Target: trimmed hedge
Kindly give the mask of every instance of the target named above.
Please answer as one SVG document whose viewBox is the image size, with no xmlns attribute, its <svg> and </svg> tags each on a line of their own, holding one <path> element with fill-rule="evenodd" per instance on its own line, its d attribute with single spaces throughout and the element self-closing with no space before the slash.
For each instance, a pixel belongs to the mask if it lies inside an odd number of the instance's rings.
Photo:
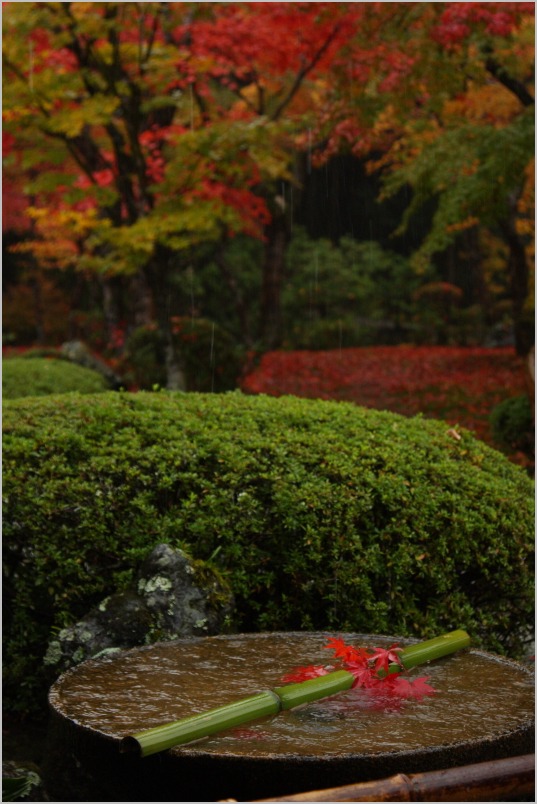
<svg viewBox="0 0 537 804">
<path fill-rule="evenodd" d="M 4 399 L 11 399 L 71 392 L 87 393 L 91 394 L 103 391 L 109 390 L 109 386 L 104 378 L 98 372 L 55 357 L 20 357 L 3 360 L 2 369 L 2 394 Z"/>
<path fill-rule="evenodd" d="M 524 471 L 465 431 L 458 434 L 444 423 L 361 408 L 348 403 L 229 394 L 120 393 L 85 396 L 69 395 L 9 401 L 4 405 L 4 484 L 5 698 L 12 707 L 27 707 L 32 696 L 44 696 L 46 682 L 42 661 L 51 632 L 77 620 L 106 595 L 126 587 L 139 563 L 160 541 L 185 548 L 195 557 L 210 561 L 229 578 L 238 604 L 238 630 L 326 629 L 429 637 L 452 628 L 467 628 L 479 645 L 516 656 L 522 651 L 522 632 L 533 623 L 533 484 Z"/>
</svg>

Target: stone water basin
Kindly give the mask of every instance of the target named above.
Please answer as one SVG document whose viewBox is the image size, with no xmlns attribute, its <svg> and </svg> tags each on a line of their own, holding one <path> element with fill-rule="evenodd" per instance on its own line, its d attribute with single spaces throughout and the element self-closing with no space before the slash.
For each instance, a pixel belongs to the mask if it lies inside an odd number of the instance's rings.
<svg viewBox="0 0 537 804">
<path fill-rule="evenodd" d="M 46 783 L 57 801 L 216 801 L 222 799 L 251 800 L 381 778 L 397 773 L 414 773 L 529 753 L 534 750 L 534 685 L 532 672 L 521 664 L 472 648 L 412 670 L 409 677 L 428 676 L 436 695 L 399 704 L 372 698 L 367 691 L 355 689 L 169 751 L 142 759 L 120 754 L 119 743 L 124 736 L 219 706 L 281 684 L 282 675 L 298 665 L 330 664 L 333 654 L 324 648 L 328 633 L 287 633 L 247 634 L 178 640 L 125 651 L 86 662 L 61 676 L 50 690 L 51 721 L 50 746 L 45 769 Z M 345 641 L 358 646 L 411 645 L 412 640 L 372 635 L 343 634 Z"/>
</svg>

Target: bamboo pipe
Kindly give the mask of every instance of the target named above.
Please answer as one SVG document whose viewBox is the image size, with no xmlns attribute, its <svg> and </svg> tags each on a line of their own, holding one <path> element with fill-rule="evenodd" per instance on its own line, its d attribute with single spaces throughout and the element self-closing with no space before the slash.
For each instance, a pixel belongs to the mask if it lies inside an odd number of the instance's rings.
<svg viewBox="0 0 537 804">
<path fill-rule="evenodd" d="M 120 753 L 134 753 L 144 757 L 178 745 L 183 745 L 248 722 L 330 696 L 349 689 L 355 681 L 353 674 L 345 670 L 339 670 L 302 682 L 274 688 L 192 716 L 124 737 L 120 744 Z M 457 630 L 403 649 L 400 654 L 401 664 L 391 663 L 388 668 L 388 673 L 398 672 L 450 654 L 470 645 L 470 638 L 465 631 Z"/>
<path fill-rule="evenodd" d="M 256 800 L 262 802 L 403 802 L 413 801 L 436 802 L 487 802 L 499 800 L 511 801 L 535 793 L 535 754 L 529 754 L 442 770 L 407 775 L 399 774 L 383 779 L 350 785 L 267 799 Z"/>
<path fill-rule="evenodd" d="M 350 688 L 354 681 L 354 676 L 347 671 L 341 670 L 314 679 L 265 691 L 220 707 L 123 738 L 119 747 L 122 753 L 137 753 L 144 757 L 177 745 L 182 745 L 243 724 L 262 717 L 277 714 L 281 711 L 336 694 Z"/>
</svg>

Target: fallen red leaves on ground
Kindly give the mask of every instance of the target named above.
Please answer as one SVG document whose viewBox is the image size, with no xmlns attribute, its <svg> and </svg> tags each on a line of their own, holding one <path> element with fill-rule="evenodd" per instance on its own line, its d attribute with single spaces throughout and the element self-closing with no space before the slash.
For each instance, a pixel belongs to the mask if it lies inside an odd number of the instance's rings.
<svg viewBox="0 0 537 804">
<path fill-rule="evenodd" d="M 435 347 L 402 345 L 354 348 L 322 351 L 275 351 L 264 354 L 258 366 L 243 379 L 241 386 L 243 391 L 277 396 L 290 394 L 303 397 L 350 401 L 363 406 L 410 415 L 419 413 L 467 428 L 484 441 L 492 443 L 489 421 L 490 410 L 497 404 L 507 398 L 527 392 L 524 364 L 512 348 L 452 347 Z"/>
</svg>

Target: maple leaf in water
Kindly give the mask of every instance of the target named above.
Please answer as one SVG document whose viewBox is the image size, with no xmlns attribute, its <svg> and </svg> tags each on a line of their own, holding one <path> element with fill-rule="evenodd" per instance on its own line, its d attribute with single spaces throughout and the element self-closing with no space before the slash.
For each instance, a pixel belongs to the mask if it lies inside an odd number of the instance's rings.
<svg viewBox="0 0 537 804">
<path fill-rule="evenodd" d="M 340 638 L 331 637 L 324 648 L 333 650 L 336 658 L 341 658 L 344 663 L 357 663 L 364 664 L 369 660 L 370 656 L 366 650 L 362 648 L 356 648 L 347 644 Z"/>
<path fill-rule="evenodd" d="M 246 740 L 257 740 L 257 741 L 266 739 L 271 736 L 265 731 L 260 731 L 253 729 L 239 726 L 232 729 L 227 736 L 237 739 Z"/>
<path fill-rule="evenodd" d="M 316 666 L 312 665 L 308 666 L 296 667 L 289 673 L 283 676 L 281 680 L 286 683 L 297 683 L 328 674 L 334 668 L 326 668 L 325 666 L 319 665 Z"/>
<path fill-rule="evenodd" d="M 420 677 L 413 680 L 401 677 L 401 672 L 388 672 L 390 664 L 395 663 L 404 669 L 400 654 L 403 650 L 394 644 L 388 648 L 377 647 L 372 649 L 359 648 L 346 644 L 342 638 L 331 637 L 324 647 L 334 652 L 335 658 L 341 661 L 340 668 L 350 672 L 354 677 L 353 688 L 362 688 L 377 699 L 381 708 L 393 708 L 394 699 L 400 701 L 410 698 L 420 699 L 435 692 L 434 688 L 427 684 L 428 677 Z M 330 673 L 334 668 L 321 665 L 299 666 L 281 678 L 283 682 L 290 683 L 297 683 Z"/>
<path fill-rule="evenodd" d="M 435 694 L 436 690 L 430 685 L 426 683 L 430 677 L 419 677 L 415 679 L 407 682 L 410 686 L 410 693 L 409 697 L 413 697 L 419 699 L 426 696 Z M 404 681 L 407 679 L 401 679 L 400 677 L 399 681 Z"/>
<path fill-rule="evenodd" d="M 370 687 L 374 681 L 373 675 L 371 667 L 360 662 L 347 662 L 344 669 L 351 673 L 354 676 L 355 680 L 352 686 L 355 687 Z"/>
<path fill-rule="evenodd" d="M 429 695 L 435 694 L 435 689 L 426 683 L 429 677 L 420 677 L 413 680 L 401 677 L 398 673 L 389 677 L 381 684 L 384 693 L 401 699 L 410 698 L 420 699 Z"/>
</svg>

